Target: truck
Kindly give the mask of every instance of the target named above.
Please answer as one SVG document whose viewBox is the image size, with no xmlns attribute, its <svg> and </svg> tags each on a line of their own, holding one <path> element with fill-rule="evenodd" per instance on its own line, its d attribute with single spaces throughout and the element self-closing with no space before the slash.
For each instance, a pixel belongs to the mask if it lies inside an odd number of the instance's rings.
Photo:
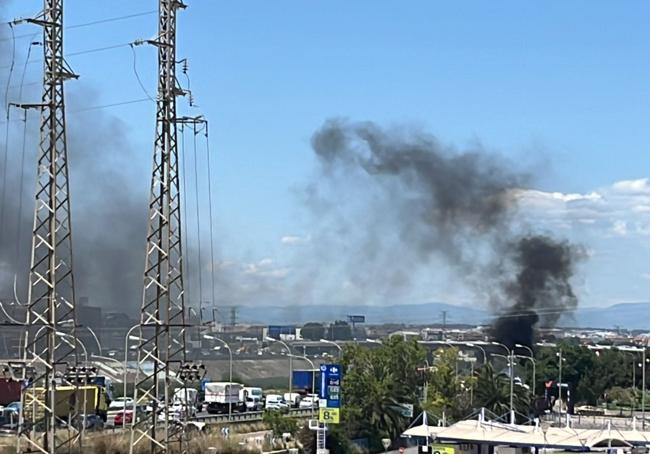
<svg viewBox="0 0 650 454">
<path fill-rule="evenodd" d="M 170 408 L 170 413 L 174 418 L 181 419 L 185 416 L 192 417 L 196 416 L 196 411 L 200 410 L 201 406 L 198 397 L 198 390 L 193 388 L 176 388 L 174 391 Z"/>
<path fill-rule="evenodd" d="M 245 403 L 240 398 L 240 391 L 242 391 L 243 385 L 238 383 L 228 382 L 209 382 L 204 385 L 205 391 L 205 395 L 204 400 L 207 412 L 211 414 L 226 413 L 230 411 L 246 411 Z"/>
<path fill-rule="evenodd" d="M 301 400 L 302 399 L 302 395 L 298 393 L 292 392 L 294 393 L 284 393 L 283 397 L 285 401 L 290 407 L 294 408 L 298 408 Z"/>
<path fill-rule="evenodd" d="M 264 407 L 263 396 L 263 392 L 262 388 L 256 387 L 245 387 L 240 390 L 239 400 L 244 403 L 247 411 L 261 411 Z"/>
<path fill-rule="evenodd" d="M 320 382 L 320 370 L 304 369 L 298 369 L 293 371 L 292 380 L 292 392 L 297 392 L 301 394 L 309 394 L 318 393 L 318 389 Z"/>
<path fill-rule="evenodd" d="M 75 386 L 63 385 L 55 387 L 54 407 L 56 416 L 61 419 L 67 421 L 71 417 L 82 415 L 97 415 L 106 423 L 108 406 L 106 389 L 102 386 L 92 384 Z M 45 402 L 45 388 L 39 387 L 26 388 L 25 395 L 25 404 L 24 412 L 26 418 L 32 418 L 32 410 L 37 412 L 36 418 L 40 417 L 38 413 L 43 413 L 43 405 L 32 405 L 31 402 Z"/>
<path fill-rule="evenodd" d="M 21 385 L 19 381 L 8 378 L 0 378 L 0 405 L 5 406 L 13 402 L 20 401 Z"/>
</svg>

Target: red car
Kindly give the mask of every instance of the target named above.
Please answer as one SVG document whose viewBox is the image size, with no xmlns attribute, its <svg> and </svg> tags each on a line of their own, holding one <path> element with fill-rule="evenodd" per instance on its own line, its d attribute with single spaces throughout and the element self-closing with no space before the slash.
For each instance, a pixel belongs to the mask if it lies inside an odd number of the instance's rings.
<svg viewBox="0 0 650 454">
<path fill-rule="evenodd" d="M 114 425 L 116 426 L 120 426 L 124 424 L 129 425 L 132 421 L 133 415 L 133 411 L 131 410 L 125 410 L 127 411 L 122 411 L 116 414 L 114 418 Z"/>
</svg>

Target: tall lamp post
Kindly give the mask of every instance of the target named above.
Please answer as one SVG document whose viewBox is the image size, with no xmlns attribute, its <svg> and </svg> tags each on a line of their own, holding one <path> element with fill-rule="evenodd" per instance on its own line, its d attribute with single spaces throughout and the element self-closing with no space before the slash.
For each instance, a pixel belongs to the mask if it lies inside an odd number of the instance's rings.
<svg viewBox="0 0 650 454">
<path fill-rule="evenodd" d="M 306 360 L 310 365 L 312 368 L 312 394 L 316 394 L 315 391 L 315 375 L 317 371 L 315 365 L 312 360 L 310 360 L 306 355 L 300 356 L 302 355 L 295 355 L 295 358 L 298 358 Z M 312 401 L 311 407 L 312 411 L 312 414 L 314 414 L 315 408 L 313 400 Z"/>
<path fill-rule="evenodd" d="M 510 397 L 509 401 L 510 415 L 510 423 L 514 424 L 515 421 L 514 412 L 514 362 L 513 351 L 509 349 L 506 345 L 498 342 L 492 342 L 493 345 L 499 346 L 505 349 L 510 359 L 508 362 L 509 364 L 510 386 Z"/>
<path fill-rule="evenodd" d="M 229 354 L 229 389 L 232 389 L 233 361 L 232 350 L 228 343 L 226 343 L 223 339 L 210 335 L 204 334 L 203 338 L 220 342 L 227 350 Z M 228 421 L 230 421 L 232 416 L 232 404 L 230 396 L 229 399 L 229 408 Z M 214 351 L 220 349 L 220 347 L 214 347 Z"/>
<path fill-rule="evenodd" d="M 94 339 L 97 345 L 99 351 L 98 352 L 98 353 L 101 357 L 102 353 L 102 347 L 98 337 L 94 331 L 93 329 L 88 326 L 85 326 L 85 327 L 90 333 Z"/>
<path fill-rule="evenodd" d="M 562 365 L 564 361 L 563 355 L 562 348 L 559 348 L 559 351 L 555 354 L 558 358 L 558 391 L 559 409 L 560 417 L 562 413 L 562 407 L 563 403 L 562 392 L 563 385 L 562 380 Z"/>
<path fill-rule="evenodd" d="M 323 343 L 334 345 L 338 350 L 339 352 L 339 358 L 342 354 L 342 347 L 337 343 L 333 341 L 325 339 L 320 339 L 320 342 Z"/>
<path fill-rule="evenodd" d="M 484 348 L 479 344 L 475 342 L 467 342 L 462 344 L 464 345 L 479 349 L 482 352 L 484 361 L 483 360 L 483 364 L 487 364 L 488 360 L 487 354 Z"/>
<path fill-rule="evenodd" d="M 646 368 L 648 359 L 646 357 L 647 341 L 643 344 L 642 359 L 642 400 L 641 404 L 642 408 L 642 430 L 645 430 L 645 405 L 646 383 Z"/>
<path fill-rule="evenodd" d="M 86 347 L 81 340 L 67 333 L 59 332 L 55 332 L 56 336 L 66 340 L 66 343 L 71 342 L 74 344 L 75 342 L 79 344 L 84 354 L 85 362 L 86 365 L 89 365 L 89 359 L 88 352 Z M 80 417 L 81 421 L 81 441 L 85 440 L 85 433 L 87 414 L 86 416 L 87 398 L 87 389 L 83 388 L 83 411 Z M 77 368 L 77 379 L 79 377 Z M 77 387 L 79 384 L 77 382 Z M 70 417 L 69 420 L 70 423 Z"/>
<path fill-rule="evenodd" d="M 265 340 L 272 343 L 276 342 L 281 344 L 286 348 L 289 360 L 289 393 L 291 399 L 293 390 L 292 388 L 293 384 L 293 357 L 291 349 L 284 341 L 266 336 Z"/>
<path fill-rule="evenodd" d="M 532 349 L 528 346 L 521 344 L 515 344 L 515 347 L 520 348 L 526 349 L 530 354 L 530 356 L 528 357 L 522 356 L 522 358 L 527 358 L 531 361 L 533 369 L 532 386 L 532 393 L 534 397 L 535 395 L 536 377 L 536 362 L 534 358 L 534 353 Z"/>
<path fill-rule="evenodd" d="M 123 387 L 123 397 L 126 398 L 127 392 L 127 383 L 128 349 L 128 341 L 130 340 L 139 341 L 143 340 L 141 338 L 136 336 L 132 336 L 131 333 L 141 325 L 137 324 L 130 327 L 125 336 L 124 358 Z M 125 410 L 126 408 L 126 399 L 125 401 Z"/>
</svg>

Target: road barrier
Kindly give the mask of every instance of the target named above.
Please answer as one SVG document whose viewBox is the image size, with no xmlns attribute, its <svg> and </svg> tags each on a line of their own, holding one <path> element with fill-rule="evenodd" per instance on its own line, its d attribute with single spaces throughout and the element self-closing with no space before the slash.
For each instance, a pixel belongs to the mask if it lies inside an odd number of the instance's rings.
<svg viewBox="0 0 650 454">
<path fill-rule="evenodd" d="M 257 412 L 232 413 L 230 420 L 227 414 L 219 415 L 206 415 L 193 418 L 195 420 L 204 422 L 208 424 L 233 423 L 239 423 L 255 421 L 262 421 L 264 412 L 262 411 L 255 411 Z M 292 409 L 284 416 L 298 418 L 310 416 L 314 414 L 312 409 Z"/>
</svg>

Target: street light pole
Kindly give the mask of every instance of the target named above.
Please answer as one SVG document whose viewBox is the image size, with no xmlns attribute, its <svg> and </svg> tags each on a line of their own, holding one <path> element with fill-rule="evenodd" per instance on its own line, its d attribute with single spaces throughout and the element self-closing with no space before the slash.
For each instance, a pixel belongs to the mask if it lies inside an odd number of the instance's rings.
<svg viewBox="0 0 650 454">
<path fill-rule="evenodd" d="M 86 347 L 81 340 L 67 333 L 59 332 L 55 332 L 55 335 L 64 339 L 68 339 L 74 343 L 78 343 L 84 353 L 85 363 L 88 367 L 89 363 L 88 351 Z M 86 416 L 87 398 L 87 389 L 83 387 L 83 411 L 80 417 L 81 429 L 81 441 L 85 440 L 85 433 L 87 414 Z M 76 370 L 77 381 L 79 377 L 78 367 Z M 68 423 L 72 423 L 69 417 Z M 79 382 L 77 382 L 77 386 L 79 386 Z"/>
<path fill-rule="evenodd" d="M 266 340 L 270 342 L 278 342 L 286 348 L 288 354 L 289 360 L 289 393 L 291 400 L 292 398 L 291 394 L 293 390 L 292 391 L 293 381 L 292 383 L 293 377 L 293 361 L 292 352 L 290 348 L 284 341 L 270 337 L 266 337 Z"/>
<path fill-rule="evenodd" d="M 305 360 L 309 363 L 312 368 L 312 394 L 315 394 L 315 375 L 317 370 L 314 363 L 305 355 L 301 356 L 296 354 L 295 358 L 300 358 Z M 311 405 L 312 413 L 313 415 L 314 413 L 314 404 L 313 400 Z"/>
<path fill-rule="evenodd" d="M 123 390 L 123 397 L 126 398 L 127 392 L 127 374 L 128 352 L 128 342 L 131 337 L 131 333 L 141 325 L 137 324 L 130 327 L 125 336 L 124 362 Z M 138 341 L 142 340 L 138 337 L 137 339 L 132 339 Z M 125 410 L 126 408 L 126 399 L 125 401 Z M 124 429 L 124 423 L 123 426 Z"/>
<path fill-rule="evenodd" d="M 645 369 L 646 355 L 645 351 L 648 346 L 646 342 L 643 346 L 642 360 L 641 363 L 643 368 L 641 370 L 641 381 L 643 382 L 641 385 L 641 419 L 642 417 L 641 425 L 641 429 L 645 431 Z"/>
<path fill-rule="evenodd" d="M 477 343 L 471 342 L 466 343 L 462 344 L 465 345 L 479 349 L 482 352 L 484 361 L 483 364 L 487 364 L 488 360 L 487 359 L 487 354 L 484 348 L 482 347 Z"/>
<path fill-rule="evenodd" d="M 98 337 L 94 331 L 93 329 L 88 326 L 85 326 L 86 329 L 90 332 L 96 343 L 99 351 L 98 352 L 98 353 L 101 357 L 102 353 L 102 347 Z"/>
<path fill-rule="evenodd" d="M 228 351 L 229 355 L 229 388 L 231 391 L 232 387 L 233 365 L 233 359 L 231 347 L 223 339 L 210 335 L 204 334 L 203 338 L 217 341 L 223 344 Z M 231 421 L 232 413 L 232 400 L 230 395 L 229 398 L 229 406 L 228 421 Z M 213 349 L 217 350 L 221 347 L 216 347 Z"/>
<path fill-rule="evenodd" d="M 320 339 L 320 342 L 334 345 L 339 351 L 339 357 L 341 356 L 342 352 L 342 347 L 337 343 L 333 341 L 325 339 Z"/>
<path fill-rule="evenodd" d="M 514 362 L 513 351 L 509 349 L 506 345 L 498 342 L 492 342 L 492 344 L 504 348 L 507 352 L 510 359 L 509 362 L 510 387 L 510 399 L 509 403 L 510 411 L 510 423 L 514 424 L 515 417 L 514 412 Z"/>
<path fill-rule="evenodd" d="M 562 406 L 563 402 L 562 395 L 562 365 L 563 361 L 562 350 L 560 347 L 558 355 L 559 359 L 559 372 L 558 385 L 559 395 L 558 393 L 559 401 L 559 409 L 560 417 L 562 414 Z"/>
<path fill-rule="evenodd" d="M 529 351 L 530 355 L 530 359 L 532 363 L 533 370 L 532 385 L 532 393 L 534 397 L 535 395 L 536 377 L 536 362 L 534 358 L 534 353 L 532 349 L 532 348 L 522 344 L 515 344 L 515 347 L 527 349 Z"/>
</svg>

